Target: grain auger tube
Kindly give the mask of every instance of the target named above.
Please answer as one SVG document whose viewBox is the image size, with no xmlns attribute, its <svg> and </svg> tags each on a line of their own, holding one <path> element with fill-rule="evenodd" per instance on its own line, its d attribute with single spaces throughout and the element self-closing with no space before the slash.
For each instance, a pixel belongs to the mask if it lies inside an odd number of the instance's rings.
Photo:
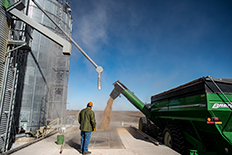
<svg viewBox="0 0 232 155">
<path fill-rule="evenodd" d="M 141 102 L 130 90 L 129 91 L 127 87 L 120 82 L 118 81 L 117 81 L 113 84 L 115 88 L 113 90 L 110 95 L 110 96 L 112 99 L 116 99 L 120 94 L 120 93 L 124 95 L 133 105 L 145 115 L 148 117 L 152 116 L 151 115 L 150 109 L 149 111 L 148 109 L 143 102 Z"/>
</svg>

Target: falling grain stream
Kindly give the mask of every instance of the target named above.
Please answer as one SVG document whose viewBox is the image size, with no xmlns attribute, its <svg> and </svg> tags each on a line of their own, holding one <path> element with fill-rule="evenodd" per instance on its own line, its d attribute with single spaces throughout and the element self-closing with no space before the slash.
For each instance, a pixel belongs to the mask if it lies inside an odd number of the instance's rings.
<svg viewBox="0 0 232 155">
<path fill-rule="evenodd" d="M 109 127 L 111 119 L 112 108 L 113 102 L 114 100 L 110 97 L 107 103 L 107 105 L 104 111 L 102 119 L 101 118 L 100 130 L 104 130 L 104 131 L 109 129 Z"/>
</svg>

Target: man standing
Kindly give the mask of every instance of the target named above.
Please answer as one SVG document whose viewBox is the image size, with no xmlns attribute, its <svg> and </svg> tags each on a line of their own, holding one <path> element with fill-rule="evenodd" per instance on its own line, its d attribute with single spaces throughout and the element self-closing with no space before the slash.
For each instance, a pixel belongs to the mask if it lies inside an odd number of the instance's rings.
<svg viewBox="0 0 232 155">
<path fill-rule="evenodd" d="M 81 148 L 82 154 L 92 154 L 90 153 L 92 152 L 88 151 L 88 147 L 91 136 L 91 132 L 94 132 L 96 128 L 95 113 L 91 110 L 93 106 L 93 104 L 92 102 L 88 102 L 87 106 L 84 110 L 83 108 L 79 114 L 78 120 L 80 124 L 81 136 Z"/>
</svg>

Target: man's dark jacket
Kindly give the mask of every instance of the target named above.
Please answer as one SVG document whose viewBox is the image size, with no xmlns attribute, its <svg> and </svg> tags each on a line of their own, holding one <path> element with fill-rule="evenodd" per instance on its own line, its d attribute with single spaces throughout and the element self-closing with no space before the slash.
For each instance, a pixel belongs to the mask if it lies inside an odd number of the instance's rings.
<svg viewBox="0 0 232 155">
<path fill-rule="evenodd" d="M 93 111 L 87 107 L 88 108 L 86 108 L 82 110 L 81 111 L 79 114 L 78 120 L 80 124 L 80 130 L 83 131 L 88 132 L 92 132 L 96 126 L 95 115 Z"/>
</svg>

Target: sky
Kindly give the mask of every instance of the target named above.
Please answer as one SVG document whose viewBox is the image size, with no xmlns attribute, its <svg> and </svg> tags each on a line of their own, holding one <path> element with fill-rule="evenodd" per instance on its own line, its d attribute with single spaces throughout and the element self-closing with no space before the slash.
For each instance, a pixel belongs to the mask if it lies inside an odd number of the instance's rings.
<svg viewBox="0 0 232 155">
<path fill-rule="evenodd" d="M 86 107 L 86 105 L 89 101 L 93 102 L 93 110 L 104 110 L 110 94 L 114 87 L 113 83 L 119 80 L 143 102 L 150 103 L 151 96 L 168 90 L 191 81 L 198 78 L 210 75 L 213 78 L 232 78 L 232 1 L 230 0 L 128 0 L 72 0 L 71 5 L 73 21 L 72 37 L 75 41 L 94 61 L 98 66 L 102 66 L 104 70 L 101 76 L 102 90 L 97 90 L 97 73 L 95 68 L 74 45 L 71 53 L 70 62 L 67 109 L 70 110 L 79 110 Z M 133 111 L 137 109 L 122 95 L 114 100 L 113 110 Z"/>
</svg>

